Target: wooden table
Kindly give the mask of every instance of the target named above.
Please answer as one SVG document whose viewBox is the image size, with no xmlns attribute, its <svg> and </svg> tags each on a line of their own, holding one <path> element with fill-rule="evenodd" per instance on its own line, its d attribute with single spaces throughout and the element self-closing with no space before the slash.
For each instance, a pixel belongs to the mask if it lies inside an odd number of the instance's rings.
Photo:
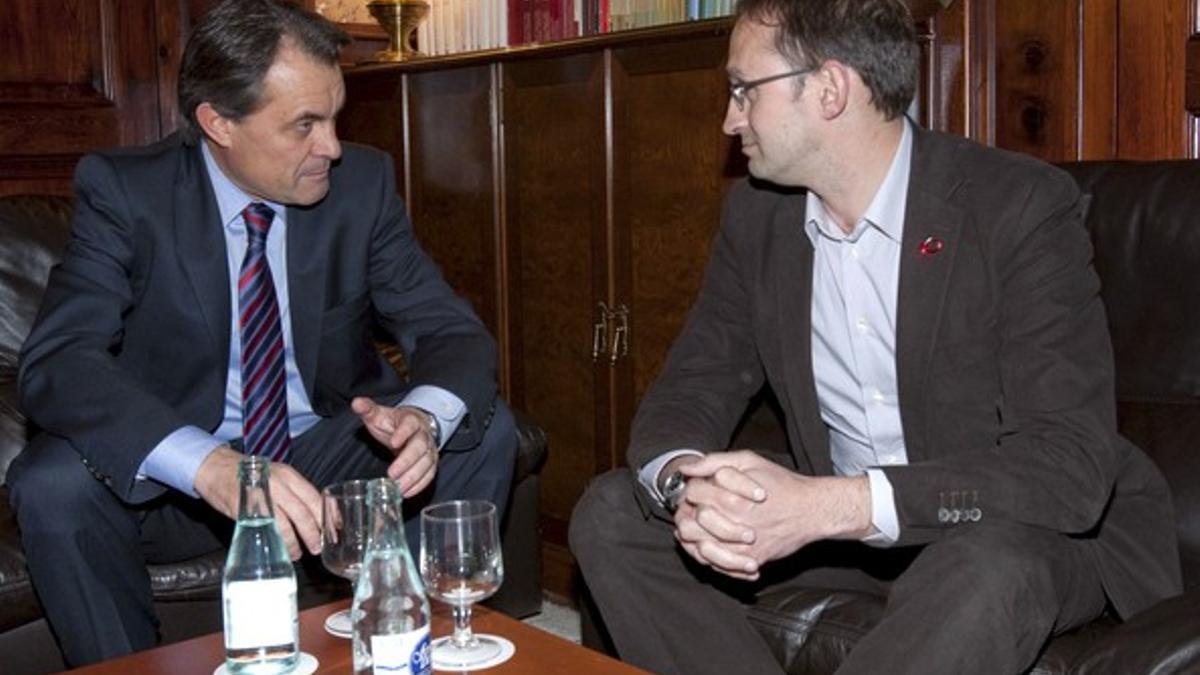
<svg viewBox="0 0 1200 675">
<path fill-rule="evenodd" d="M 532 675 L 545 673 L 622 675 L 645 672 L 606 656 L 477 605 L 473 612 L 472 626 L 477 632 L 501 635 L 514 643 L 517 651 L 512 658 L 499 666 L 479 672 L 500 675 Z M 70 671 L 82 675 L 211 675 L 224 658 L 222 633 L 209 635 L 160 647 Z M 318 674 L 348 675 L 353 672 L 350 640 L 332 636 L 325 632 L 323 623 L 328 614 L 348 606 L 349 601 L 340 601 L 300 612 L 300 649 L 315 656 L 319 660 Z M 435 602 L 432 633 L 436 637 L 451 633 L 453 621 L 446 606 Z"/>
</svg>

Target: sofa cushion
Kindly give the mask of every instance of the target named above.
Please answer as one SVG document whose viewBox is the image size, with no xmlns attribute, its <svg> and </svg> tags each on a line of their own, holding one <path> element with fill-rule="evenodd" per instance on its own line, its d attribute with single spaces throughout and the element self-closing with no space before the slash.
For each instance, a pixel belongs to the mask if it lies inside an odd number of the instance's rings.
<svg viewBox="0 0 1200 675">
<path fill-rule="evenodd" d="M 18 530 L 9 506 L 7 489 L 0 486 L 0 609 L 0 633 L 36 620 L 42 616 L 42 611 L 33 591 L 25 565 L 25 559 L 21 548 Z"/>
<path fill-rule="evenodd" d="M 63 197 L 40 195 L 0 196 L 0 307 L 5 308 L 0 314 L 0 484 L 3 484 L 8 465 L 24 446 L 25 420 L 16 407 L 16 370 L 21 346 L 31 327 L 39 307 L 50 268 L 59 258 L 68 238 L 72 211 L 71 201 Z"/>
<path fill-rule="evenodd" d="M 1102 282 L 1102 297 L 1106 308 L 1114 350 L 1119 427 L 1122 433 L 1147 453 L 1163 471 L 1173 495 L 1185 587 L 1200 588 L 1200 347 L 1200 230 L 1192 190 L 1200 185 L 1200 161 L 1181 160 L 1140 162 L 1126 161 L 1072 163 L 1063 166 L 1092 198 L 1087 220 L 1095 251 L 1095 265 Z"/>
</svg>

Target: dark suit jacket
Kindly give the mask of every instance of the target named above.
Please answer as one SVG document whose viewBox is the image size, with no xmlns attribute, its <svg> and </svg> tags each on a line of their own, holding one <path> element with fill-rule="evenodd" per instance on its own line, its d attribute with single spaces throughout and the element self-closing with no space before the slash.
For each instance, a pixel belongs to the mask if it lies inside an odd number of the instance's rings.
<svg viewBox="0 0 1200 675">
<path fill-rule="evenodd" d="M 930 543 L 963 522 L 942 522 L 938 510 L 968 498 L 984 519 L 1007 519 L 1091 541 L 1106 589 L 1117 610 L 1124 616 L 1181 590 L 1174 520 L 1165 481 L 1148 457 L 1116 433 L 1112 353 L 1084 218 L 1087 203 L 1067 174 L 1030 158 L 984 148 L 961 138 L 916 131 L 902 245 L 897 315 L 897 379 L 909 465 L 884 469 L 894 489 L 903 545 Z M 645 396 L 634 422 L 628 461 L 635 468 L 670 448 L 724 449 L 749 398 L 767 381 L 783 407 L 795 461 L 802 473 L 827 476 L 833 472 L 826 428 L 820 418 L 812 368 L 810 312 L 813 250 L 804 232 L 805 193 L 744 180 L 731 191 L 700 295 L 658 381 Z M 920 243 L 931 235 L 945 243 L 940 253 L 922 255 Z"/>
<path fill-rule="evenodd" d="M 40 314 L 23 348 L 19 383 L 23 410 L 43 430 L 69 439 L 91 469 L 125 499 L 139 502 L 163 491 L 161 484 L 133 479 L 144 457 L 167 435 L 184 424 L 214 431 L 222 419 L 229 352 L 231 301 L 225 242 L 216 203 L 199 147 L 186 147 L 174 136 L 156 144 L 89 155 L 77 167 L 74 229 L 62 262 L 52 271 Z M 464 448 L 478 445 L 496 394 L 495 344 L 466 301 L 456 297 L 417 243 L 396 189 L 390 157 L 376 150 L 345 143 L 340 161 L 332 169 L 329 195 L 313 207 L 287 208 L 287 270 L 296 363 L 315 412 L 326 417 L 346 409 L 353 395 L 378 396 L 400 393 L 405 385 L 372 345 L 373 321 L 377 320 L 405 350 L 411 385 L 431 384 L 453 392 L 467 404 L 468 415 L 447 447 Z"/>
</svg>

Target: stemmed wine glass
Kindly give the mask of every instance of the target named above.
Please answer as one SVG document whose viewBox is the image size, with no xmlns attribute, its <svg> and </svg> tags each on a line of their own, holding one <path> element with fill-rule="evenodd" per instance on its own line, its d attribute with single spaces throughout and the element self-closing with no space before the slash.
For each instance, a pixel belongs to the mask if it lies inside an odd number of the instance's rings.
<svg viewBox="0 0 1200 675">
<path fill-rule="evenodd" d="M 492 636 L 476 634 L 471 629 L 471 605 L 492 595 L 503 581 L 503 564 L 496 506 L 490 502 L 479 500 L 458 500 L 426 506 L 421 513 L 421 573 L 428 595 L 452 606 L 455 622 L 454 635 L 433 640 L 431 652 L 435 666 L 443 669 L 466 668 L 495 658 L 501 651 L 501 642 Z"/>
<path fill-rule="evenodd" d="M 322 562 L 329 571 L 354 583 L 361 567 L 367 536 L 367 510 L 366 499 L 368 480 L 349 480 L 325 487 L 322 492 Z M 348 638 L 352 635 L 352 622 L 349 610 L 342 610 L 329 616 L 325 622 L 326 630 L 335 635 Z"/>
</svg>

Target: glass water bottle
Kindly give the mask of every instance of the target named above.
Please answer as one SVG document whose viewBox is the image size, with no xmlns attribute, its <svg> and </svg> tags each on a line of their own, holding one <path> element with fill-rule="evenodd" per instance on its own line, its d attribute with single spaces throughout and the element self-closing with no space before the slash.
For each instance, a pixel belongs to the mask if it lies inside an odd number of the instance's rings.
<svg viewBox="0 0 1200 675">
<path fill-rule="evenodd" d="M 298 639 L 297 585 L 294 569 L 286 546 L 274 518 L 268 485 L 269 462 L 261 456 L 248 456 L 241 461 L 239 469 L 240 495 L 238 519 L 225 564 L 222 587 L 226 670 L 232 674 L 262 675 L 291 672 L 297 664 L 299 655 Z"/>
<path fill-rule="evenodd" d="M 395 481 L 382 478 L 371 481 L 367 488 L 368 538 L 362 566 L 357 580 L 352 608 L 353 636 L 353 662 L 355 675 L 380 675 L 384 674 L 429 675 L 432 671 L 430 648 L 430 606 L 405 538 L 401 507 L 401 493 Z"/>
</svg>

